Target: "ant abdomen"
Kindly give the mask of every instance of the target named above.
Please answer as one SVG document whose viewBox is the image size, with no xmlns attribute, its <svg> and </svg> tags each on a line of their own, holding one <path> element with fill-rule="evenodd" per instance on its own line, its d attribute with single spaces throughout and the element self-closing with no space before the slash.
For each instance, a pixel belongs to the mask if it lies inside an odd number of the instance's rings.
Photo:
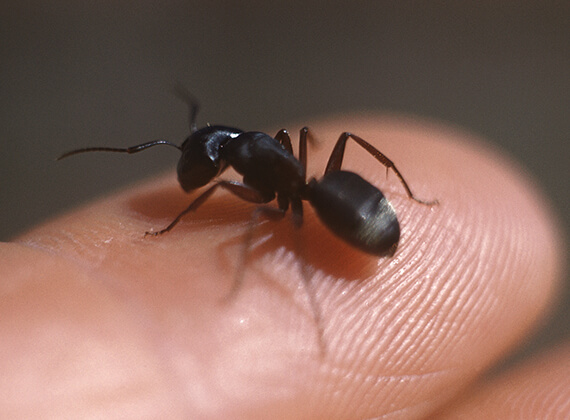
<svg viewBox="0 0 570 420">
<path fill-rule="evenodd" d="M 309 182 L 308 187 L 309 201 L 324 224 L 339 237 L 362 251 L 375 255 L 384 255 L 393 253 L 400 237 L 400 229 L 395 210 L 379 189 L 374 186 L 355 173 L 347 171 L 334 171 L 326 174 L 318 181 L 314 179 Z"/>
</svg>

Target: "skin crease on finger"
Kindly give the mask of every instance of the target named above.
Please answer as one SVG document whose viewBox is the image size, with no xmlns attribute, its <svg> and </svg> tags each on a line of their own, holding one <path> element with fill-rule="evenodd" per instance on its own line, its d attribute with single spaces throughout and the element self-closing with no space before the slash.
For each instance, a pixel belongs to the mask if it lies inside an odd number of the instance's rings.
<svg viewBox="0 0 570 420">
<path fill-rule="evenodd" d="M 523 172 L 476 137 L 446 126 L 394 116 L 365 115 L 338 118 L 310 124 L 319 144 L 308 149 L 309 175 L 321 176 L 335 139 L 347 129 L 371 142 L 393 160 L 418 198 L 439 200 L 440 205 L 429 207 L 410 200 L 396 177 L 355 144 L 348 143 L 343 169 L 353 170 L 380 188 L 395 207 L 403 232 L 394 257 L 372 257 L 350 247 L 325 229 L 305 202 L 305 225 L 296 232 L 288 219 L 264 222 L 256 227 L 245 267 L 241 256 L 253 206 L 223 191 L 217 192 L 195 213 L 187 215 L 173 231 L 158 237 L 144 237 L 144 232 L 164 228 L 191 200 L 178 186 L 174 175 L 123 192 L 70 213 L 22 235 L 12 244 L 3 244 L 3 266 L 13 266 L 4 277 L 14 279 L 2 286 L 0 308 L 0 394 L 8 396 L 0 409 L 16 418 L 40 412 L 57 419 L 111 413 L 118 417 L 155 418 L 167 412 L 167 418 L 419 418 L 442 406 L 521 340 L 541 320 L 561 275 L 560 239 L 546 201 Z M 92 155 L 81 159 L 98 159 L 109 171 L 113 164 L 136 165 L 136 156 Z M 229 302 L 224 300 L 239 272 L 243 273 L 243 286 Z M 313 295 L 321 314 L 317 322 L 308 295 Z M 308 294 L 303 280 L 311 280 Z"/>
</svg>

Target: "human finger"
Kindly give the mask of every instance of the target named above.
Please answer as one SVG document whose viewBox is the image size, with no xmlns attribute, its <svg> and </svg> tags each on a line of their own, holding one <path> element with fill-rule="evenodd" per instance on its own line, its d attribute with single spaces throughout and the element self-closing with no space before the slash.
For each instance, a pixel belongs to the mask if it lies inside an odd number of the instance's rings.
<svg viewBox="0 0 570 420">
<path fill-rule="evenodd" d="M 394 162 L 418 198 L 439 200 L 439 205 L 429 207 L 410 200 L 395 176 L 386 180 L 380 164 L 356 146 L 348 145 L 344 167 L 356 171 L 383 190 L 398 212 L 403 234 L 394 257 L 376 258 L 357 251 L 332 235 L 307 207 L 304 227 L 295 235 L 288 220 L 257 225 L 239 293 L 230 302 L 222 303 L 241 269 L 243 238 L 250 228 L 252 206 L 228 194 L 217 193 L 194 214 L 188 215 L 173 231 L 156 238 L 144 237 L 143 232 L 163 227 L 189 202 L 172 177 L 110 197 L 26 234 L 18 242 L 64 260 L 80 281 L 95 284 L 123 318 L 140 320 L 109 325 L 115 337 L 127 337 L 137 330 L 162 383 L 179 404 L 183 413 L 196 417 L 252 417 L 261 410 L 284 417 L 368 417 L 386 414 L 408 418 L 422 415 L 447 401 L 529 332 L 549 303 L 560 269 L 559 242 L 550 213 L 539 192 L 517 167 L 473 137 L 453 129 L 408 119 L 369 117 L 338 118 L 311 125 L 321 142 L 349 129 L 371 142 Z M 331 148 L 323 147 L 309 154 L 309 173 L 321 174 Z M 82 321 L 85 332 L 98 329 L 96 304 L 88 309 L 93 316 Z M 319 311 L 318 323 L 310 303 L 311 293 Z M 307 294 L 304 284 L 308 277 L 311 285 Z M 62 299 L 58 305 L 72 304 L 69 299 Z M 326 348 L 324 356 L 320 350 L 321 339 Z"/>
<path fill-rule="evenodd" d="M 463 398 L 439 414 L 436 418 L 444 420 L 448 418 L 475 419 L 487 418 L 518 419 L 565 419 L 570 417 L 570 346 L 566 344 L 528 361 L 490 380 L 480 384 Z"/>
</svg>

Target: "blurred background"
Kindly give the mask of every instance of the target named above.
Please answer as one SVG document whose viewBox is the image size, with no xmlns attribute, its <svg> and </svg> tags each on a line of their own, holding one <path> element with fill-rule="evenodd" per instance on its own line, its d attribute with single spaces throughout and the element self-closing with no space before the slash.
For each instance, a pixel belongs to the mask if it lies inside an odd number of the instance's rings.
<svg viewBox="0 0 570 420">
<path fill-rule="evenodd" d="M 97 196 L 174 167 L 178 157 L 171 148 L 158 148 L 128 160 L 89 157 L 56 163 L 54 159 L 68 149 L 97 145 L 125 147 L 160 138 L 179 143 L 188 135 L 186 106 L 170 93 L 176 81 L 184 84 L 200 99 L 202 107 L 197 123 L 221 123 L 249 130 L 278 129 L 293 121 L 303 122 L 332 113 L 378 110 L 419 115 L 461 126 L 484 137 L 520 163 L 534 178 L 550 199 L 567 235 L 570 230 L 569 180 L 570 96 L 570 1 L 468 2 L 430 1 L 219 1 L 129 1 L 111 0 L 94 2 L 19 0 L 4 0 L 0 6 L 0 240 L 6 241 L 21 231 Z M 526 353 L 570 336 L 570 282 L 567 278 L 566 293 L 550 324 L 526 348 Z"/>
</svg>

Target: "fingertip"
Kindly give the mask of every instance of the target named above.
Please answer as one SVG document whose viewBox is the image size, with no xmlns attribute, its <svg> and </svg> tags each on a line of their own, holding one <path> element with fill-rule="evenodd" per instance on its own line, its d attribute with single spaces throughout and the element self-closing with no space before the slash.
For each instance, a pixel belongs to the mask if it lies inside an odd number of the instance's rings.
<svg viewBox="0 0 570 420">
<path fill-rule="evenodd" d="M 164 356 L 175 361 L 181 380 L 201 393 L 188 395 L 189 404 L 200 404 L 200 395 L 209 395 L 209 409 L 215 410 L 215 396 L 227 396 L 224 409 L 246 402 L 252 410 L 262 394 L 265 405 L 276 407 L 303 401 L 331 416 L 343 410 L 361 418 L 399 410 L 410 415 L 425 413 L 447 399 L 521 339 L 545 311 L 553 295 L 561 272 L 560 238 L 547 202 L 522 170 L 481 139 L 457 129 L 416 119 L 368 114 L 364 116 L 345 116 L 310 125 L 323 147 L 308 152 L 309 172 L 320 178 L 338 134 L 349 130 L 368 140 L 394 162 L 418 199 L 439 204 L 427 207 L 410 199 L 399 180 L 391 173 L 388 179 L 377 161 L 353 144 L 347 147 L 343 168 L 357 172 L 383 191 L 397 211 L 402 234 L 394 257 L 376 258 L 355 250 L 334 236 L 322 225 L 308 205 L 298 247 L 289 220 L 257 225 L 243 285 L 230 305 L 215 305 L 233 286 L 253 207 L 228 194 L 218 193 L 166 235 L 143 238 L 144 232 L 161 230 L 191 201 L 176 185 L 174 173 L 157 182 L 134 188 L 84 208 L 23 236 L 20 241 L 77 261 L 105 278 L 112 278 L 131 300 L 140 303 L 170 346 Z M 308 272 L 320 311 L 327 354 L 319 358 L 319 336 L 303 283 Z M 215 380 L 199 366 L 217 366 Z M 330 403 L 333 395 L 347 396 Z M 238 386 L 247 377 L 249 385 Z"/>
</svg>

